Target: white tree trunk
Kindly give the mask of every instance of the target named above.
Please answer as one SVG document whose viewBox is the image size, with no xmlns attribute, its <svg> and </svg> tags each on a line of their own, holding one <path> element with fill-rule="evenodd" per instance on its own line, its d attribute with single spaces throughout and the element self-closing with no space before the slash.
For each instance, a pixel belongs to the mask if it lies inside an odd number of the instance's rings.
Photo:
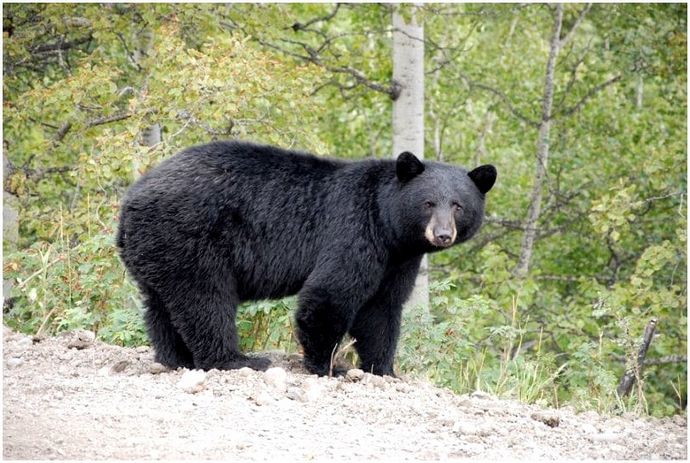
<svg viewBox="0 0 690 463">
<path fill-rule="evenodd" d="M 644 81 L 642 75 L 643 74 L 639 74 L 636 86 L 636 107 L 637 109 L 641 109 L 643 108 L 644 86 Z"/>
<path fill-rule="evenodd" d="M 424 27 L 416 21 L 417 6 L 412 7 L 412 19 L 408 24 L 400 13 L 400 5 L 393 12 L 392 22 L 393 28 L 393 80 L 397 83 L 400 93 L 393 103 L 393 156 L 397 157 L 401 152 L 410 151 L 421 160 L 424 156 Z M 421 306 L 428 311 L 429 307 L 428 280 L 428 269 L 426 256 L 422 262 L 413 293 L 406 305 L 413 307 Z"/>
<path fill-rule="evenodd" d="M 532 257 L 533 249 L 537 234 L 537 223 L 540 215 L 544 181 L 546 176 L 549 156 L 549 142 L 554 90 L 554 78 L 556 61 L 561 47 L 561 41 L 560 37 L 563 15 L 563 5 L 558 3 L 556 12 L 545 76 L 544 92 L 542 102 L 542 111 L 538 134 L 535 173 L 534 181 L 528 211 L 518 264 L 513 271 L 514 275 L 520 278 L 527 276 Z"/>
</svg>

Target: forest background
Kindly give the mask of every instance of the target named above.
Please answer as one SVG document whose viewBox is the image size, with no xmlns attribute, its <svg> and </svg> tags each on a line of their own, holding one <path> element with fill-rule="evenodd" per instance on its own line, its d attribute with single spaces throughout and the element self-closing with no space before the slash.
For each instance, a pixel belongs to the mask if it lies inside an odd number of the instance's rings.
<svg viewBox="0 0 690 463">
<path fill-rule="evenodd" d="M 685 4 L 480 4 L 425 4 L 419 8 L 386 4 L 3 4 L 4 322 L 16 330 L 42 335 L 77 328 L 92 329 L 102 341 L 131 346 L 147 344 L 138 294 L 117 256 L 114 241 L 120 198 L 135 178 L 182 148 L 216 139 L 240 138 L 347 159 L 392 157 L 391 107 L 397 91 L 392 76 L 393 13 L 424 26 L 425 157 L 470 167 L 492 162 L 500 176 L 488 200 L 485 227 L 474 240 L 429 258 L 430 307 L 410 307 L 405 317 L 397 369 L 403 373 L 423 375 L 458 392 L 480 389 L 522 401 L 615 413 L 626 411 L 666 416 L 685 410 L 687 397 L 686 157 L 687 153 L 687 8 Z M 242 305 L 239 323 L 244 350 L 297 350 L 292 324 L 295 298 Z M 655 331 L 644 360 L 638 362 L 638 350 L 653 319 Z M 630 394 L 616 391 L 626 371 L 637 380 Z"/>
</svg>

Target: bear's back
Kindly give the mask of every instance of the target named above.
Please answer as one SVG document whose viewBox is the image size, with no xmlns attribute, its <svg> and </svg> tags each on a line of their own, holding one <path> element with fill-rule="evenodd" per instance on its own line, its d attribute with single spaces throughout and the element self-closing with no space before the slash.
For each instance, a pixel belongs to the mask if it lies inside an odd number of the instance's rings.
<svg viewBox="0 0 690 463">
<path fill-rule="evenodd" d="M 265 176 L 269 174 L 279 175 L 287 178 L 295 176 L 301 177 L 308 176 L 316 178 L 321 178 L 331 174 L 344 165 L 344 162 L 320 157 L 307 153 L 240 141 L 218 141 L 207 144 L 196 146 L 183 151 L 170 159 L 177 164 L 184 164 L 231 174 L 235 173 L 243 175 L 258 175 Z M 176 170 L 180 167 L 175 165 Z"/>
</svg>

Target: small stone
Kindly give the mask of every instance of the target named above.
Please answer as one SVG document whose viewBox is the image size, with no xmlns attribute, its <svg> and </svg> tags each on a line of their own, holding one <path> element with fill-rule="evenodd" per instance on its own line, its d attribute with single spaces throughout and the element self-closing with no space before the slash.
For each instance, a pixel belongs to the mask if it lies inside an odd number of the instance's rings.
<svg viewBox="0 0 690 463">
<path fill-rule="evenodd" d="M 543 423 L 548 426 L 552 428 L 558 427 L 560 423 L 560 419 L 558 415 L 552 413 L 544 412 L 536 412 L 531 415 L 531 418 L 535 420 Z"/>
<path fill-rule="evenodd" d="M 308 400 L 303 389 L 294 386 L 288 388 L 286 392 L 286 398 L 300 402 L 307 402 Z"/>
<path fill-rule="evenodd" d="M 166 371 L 168 368 L 164 365 L 160 363 L 156 362 L 154 362 L 149 365 L 149 372 L 154 375 L 159 374 Z"/>
<path fill-rule="evenodd" d="M 599 431 L 596 426 L 588 422 L 582 422 L 579 426 L 582 432 L 587 435 L 595 435 L 599 433 Z"/>
<path fill-rule="evenodd" d="M 372 377 L 370 381 L 373 386 L 380 389 L 385 389 L 388 383 L 386 381 L 383 377 L 376 375 Z"/>
<path fill-rule="evenodd" d="M 349 370 L 348 370 L 345 377 L 347 381 L 354 382 L 359 382 L 364 376 L 364 371 L 360 369 L 351 369 Z"/>
<path fill-rule="evenodd" d="M 189 370 L 184 373 L 176 385 L 185 392 L 193 394 L 201 391 L 204 387 L 204 382 L 206 378 L 206 372 L 202 370 Z"/>
<path fill-rule="evenodd" d="M 478 390 L 476 390 L 470 394 L 470 397 L 474 399 L 486 400 L 490 400 L 494 398 L 492 395 L 486 392 Z"/>
<path fill-rule="evenodd" d="M 595 434 L 596 435 L 590 435 L 589 437 L 592 442 L 599 443 L 611 443 L 620 440 L 622 436 L 618 435 L 620 434 L 606 432 Z"/>
<path fill-rule="evenodd" d="M 267 405 L 275 401 L 275 400 L 267 391 L 261 390 L 249 396 L 250 398 L 256 405 L 261 406 Z"/>
<path fill-rule="evenodd" d="M 24 363 L 24 359 L 17 357 L 10 357 L 6 362 L 6 364 L 7 368 L 11 369 L 16 368 L 20 366 Z"/>
<path fill-rule="evenodd" d="M 13 343 L 8 346 L 7 351 L 12 352 L 15 356 L 19 356 L 22 354 L 33 345 L 32 338 L 28 337 L 22 337 Z"/>
<path fill-rule="evenodd" d="M 304 396 L 306 402 L 313 402 L 318 400 L 323 394 L 324 386 L 319 382 L 318 378 L 309 377 L 305 382 L 303 386 Z"/>
<path fill-rule="evenodd" d="M 255 370 L 252 369 L 248 367 L 243 367 L 237 370 L 237 374 L 243 377 L 247 377 L 255 373 Z"/>
<path fill-rule="evenodd" d="M 149 350 L 150 349 L 149 346 L 140 346 L 136 347 L 136 352 L 139 353 L 147 353 Z"/>
<path fill-rule="evenodd" d="M 475 435 L 479 433 L 479 428 L 471 423 L 467 422 L 455 422 L 452 427 L 453 431 L 460 434 L 465 435 Z"/>
<path fill-rule="evenodd" d="M 273 367 L 266 370 L 264 374 L 264 380 L 266 384 L 274 390 L 282 393 L 287 390 L 287 375 L 286 371 L 282 368 L 278 367 Z"/>
<path fill-rule="evenodd" d="M 67 348 L 72 348 L 80 350 L 87 348 L 91 346 L 95 340 L 95 333 L 87 330 L 74 330 L 67 335 L 71 337 L 67 344 Z"/>
<path fill-rule="evenodd" d="M 129 360 L 123 360 L 116 363 L 111 367 L 111 371 L 114 373 L 119 373 L 123 371 L 129 366 L 130 362 Z"/>
</svg>

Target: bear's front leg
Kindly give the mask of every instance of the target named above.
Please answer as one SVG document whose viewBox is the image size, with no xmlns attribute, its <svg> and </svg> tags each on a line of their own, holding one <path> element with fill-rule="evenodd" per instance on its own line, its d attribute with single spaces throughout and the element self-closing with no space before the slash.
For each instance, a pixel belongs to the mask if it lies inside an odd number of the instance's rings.
<svg viewBox="0 0 690 463">
<path fill-rule="evenodd" d="M 298 311 L 296 315 L 297 329 L 297 335 L 304 352 L 304 363 L 307 370 L 321 376 L 329 375 L 331 367 L 331 356 L 333 351 L 340 342 L 347 331 L 353 319 L 353 311 L 350 307 L 337 303 L 329 292 L 318 289 L 305 289 L 300 294 L 300 302 Z M 337 375 L 344 373 L 335 367 L 333 372 Z"/>
<path fill-rule="evenodd" d="M 349 331 L 351 336 L 356 339 L 355 347 L 360 358 L 360 368 L 366 372 L 381 375 L 395 376 L 394 369 L 394 361 L 400 330 L 402 307 L 409 297 L 413 289 L 421 260 L 420 256 L 389 267 L 375 295 L 364 304 L 357 314 Z"/>
<path fill-rule="evenodd" d="M 317 268 L 310 276 L 299 294 L 299 308 L 296 315 L 297 335 L 304 351 L 304 365 L 310 372 L 320 375 L 328 375 L 331 367 L 331 355 L 350 328 L 359 307 L 374 293 L 380 281 L 379 272 L 366 267 L 363 263 L 344 258 L 340 260 L 333 259 L 328 262 L 332 265 Z M 333 372 L 339 374 L 345 373 L 339 369 Z"/>
</svg>

